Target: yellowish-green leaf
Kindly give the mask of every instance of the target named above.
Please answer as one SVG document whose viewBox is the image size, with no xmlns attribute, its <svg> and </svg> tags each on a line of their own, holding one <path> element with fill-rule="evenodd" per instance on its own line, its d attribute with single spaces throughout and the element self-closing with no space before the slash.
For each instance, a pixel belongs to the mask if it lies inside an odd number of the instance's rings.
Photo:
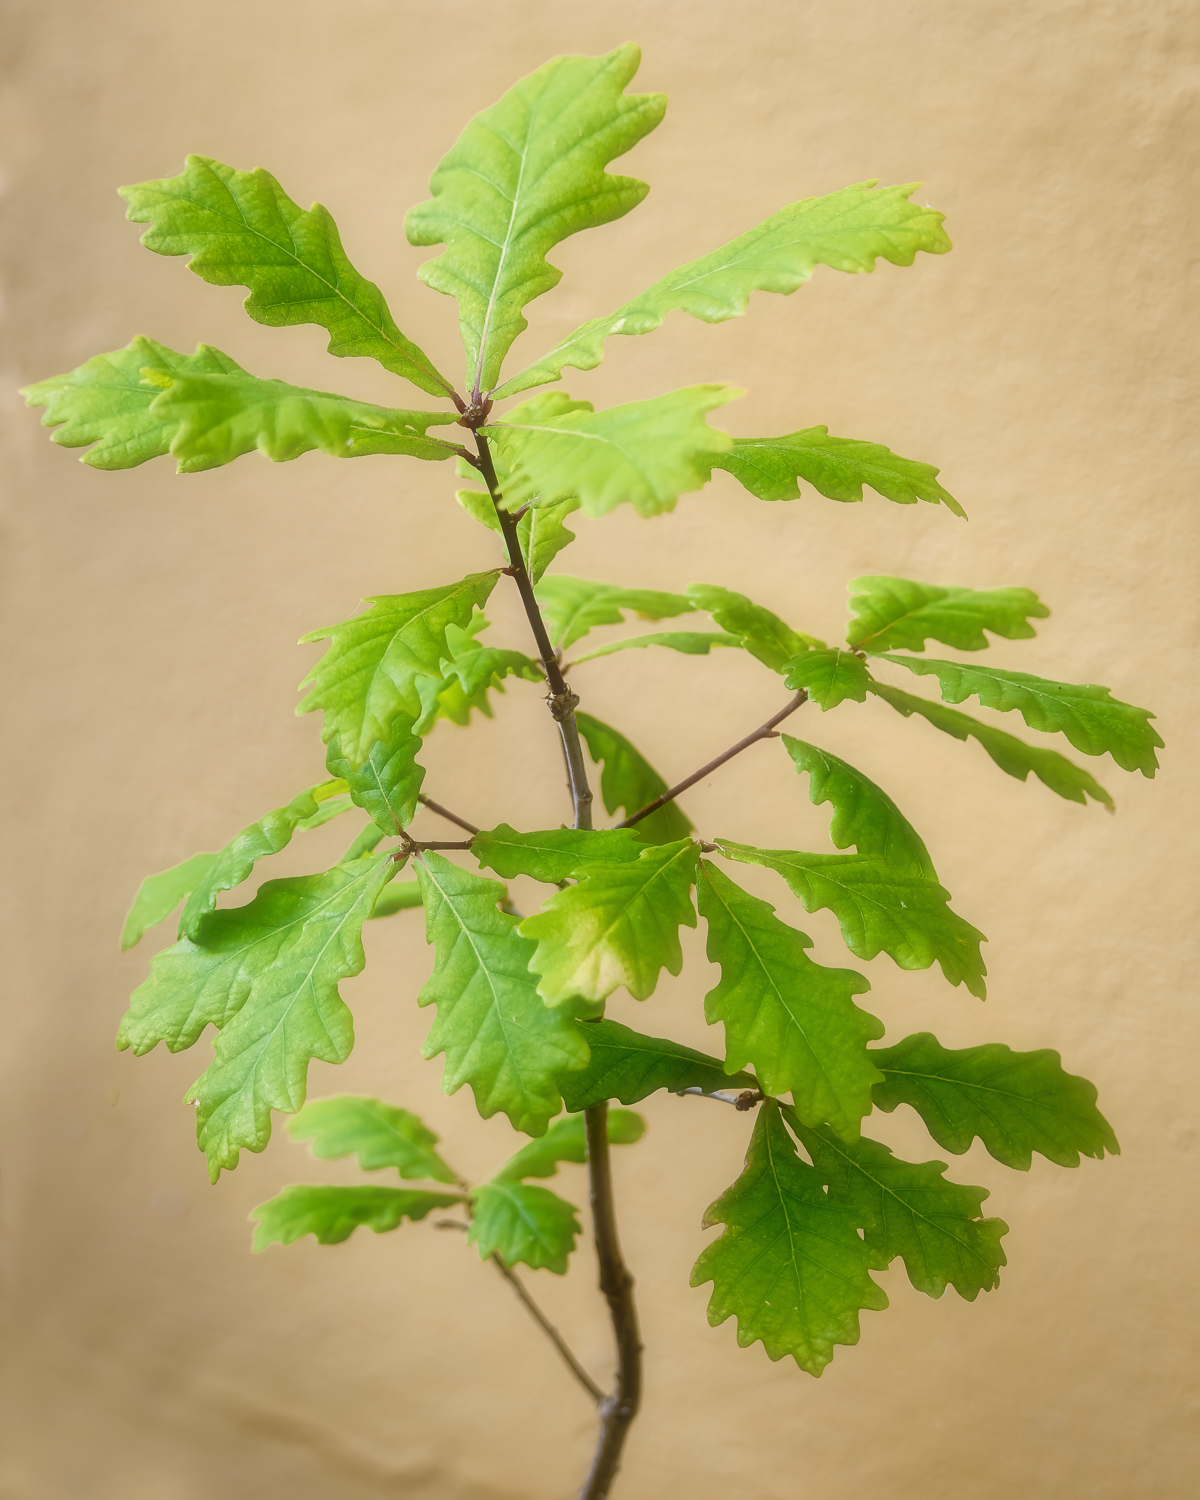
<svg viewBox="0 0 1200 1500">
<path fill-rule="evenodd" d="M 434 1149 L 439 1139 L 414 1113 L 372 1097 L 342 1095 L 309 1102 L 288 1122 L 288 1133 L 295 1142 L 308 1142 L 313 1156 L 323 1160 L 337 1160 L 353 1154 L 364 1172 L 394 1168 L 403 1179 L 429 1179 L 454 1185 L 459 1179 Z"/>
<path fill-rule="evenodd" d="M 742 638 L 722 632 L 704 632 L 672 631 L 654 633 L 611 642 L 575 657 L 570 665 L 575 666 L 588 661 L 630 649 L 642 649 L 653 646 L 668 648 L 689 655 L 708 655 L 712 649 L 722 647 L 742 647 Z"/>
<path fill-rule="evenodd" d="M 148 876 L 142 882 L 126 917 L 121 938 L 121 947 L 124 952 L 136 945 L 146 931 L 164 921 L 191 893 L 204 879 L 221 856 L 215 852 L 202 852 L 164 871 Z"/>
<path fill-rule="evenodd" d="M 694 611 L 698 606 L 683 595 L 650 589 L 631 588 L 563 575 L 555 575 L 542 580 L 535 589 L 535 596 L 547 623 L 552 644 L 564 650 L 598 626 L 624 623 L 624 611 L 631 611 L 642 618 L 658 620 Z"/>
<path fill-rule="evenodd" d="M 772 670 L 782 673 L 797 655 L 813 649 L 824 649 L 824 642 L 793 629 L 771 611 L 736 592 L 712 584 L 691 584 L 686 593 L 694 608 L 708 612 L 721 629 L 737 636 L 744 648 Z"/>
<path fill-rule="evenodd" d="M 418 1222 L 436 1208 L 447 1207 L 465 1201 L 463 1195 L 416 1189 L 398 1189 L 362 1184 L 352 1187 L 295 1185 L 284 1188 L 280 1194 L 255 1208 L 249 1217 L 257 1224 L 252 1247 L 257 1253 L 273 1243 L 290 1244 L 310 1233 L 322 1244 L 336 1244 L 345 1241 L 357 1227 L 364 1226 L 378 1234 L 396 1229 L 405 1218 Z"/>
<path fill-rule="evenodd" d="M 1010 639 L 1030 639 L 1036 634 L 1028 619 L 1049 617 L 1050 611 L 1029 588 L 1013 587 L 980 591 L 956 586 L 936 585 L 882 575 L 855 578 L 850 584 L 850 608 L 858 617 L 848 625 L 846 639 L 852 647 L 880 654 L 894 648 L 922 651 L 929 638 L 962 650 L 984 650 L 989 644 L 985 631 Z"/>
<path fill-rule="evenodd" d="M 555 1121 L 541 1138 L 531 1141 L 514 1153 L 492 1181 L 520 1181 L 530 1177 L 547 1178 L 555 1175 L 559 1164 L 563 1162 L 582 1164 L 587 1161 L 586 1127 L 583 1113 L 575 1112 Z M 645 1134 L 645 1122 L 636 1112 L 625 1109 L 614 1109 L 607 1112 L 607 1134 L 610 1145 L 634 1144 Z"/>
<path fill-rule="evenodd" d="M 563 525 L 566 517 L 580 508 L 578 498 L 572 497 L 550 505 L 532 506 L 521 515 L 517 523 L 518 537 L 523 559 L 532 581 L 537 584 L 559 552 L 575 540 L 576 534 Z M 474 518 L 498 534 L 502 531 L 490 495 L 482 490 L 459 490 L 455 493 L 459 504 Z M 511 562 L 506 544 L 502 541 L 506 561 Z M 500 459 L 497 452 L 493 459 Z"/>
<path fill-rule="evenodd" d="M 482 866 L 493 870 L 505 880 L 525 875 L 547 883 L 561 883 L 591 864 L 623 863 L 638 860 L 645 847 L 632 830 L 582 830 L 562 828 L 523 833 L 503 822 L 494 829 L 481 832 L 473 838 L 471 851 Z"/>
<path fill-rule="evenodd" d="M 398 711 L 391 721 L 385 737 L 374 741 L 360 766 L 342 754 L 340 738 L 336 733 L 328 744 L 327 767 L 348 786 L 354 803 L 365 810 L 384 834 L 395 834 L 410 824 L 416 812 L 418 796 L 426 770 L 415 759 L 423 741 L 413 732 L 413 723 L 407 714 Z"/>
<path fill-rule="evenodd" d="M 867 695 L 869 676 L 864 662 L 852 652 L 833 648 L 804 652 L 786 665 L 785 686 L 794 690 L 805 689 L 809 697 L 823 712 L 848 699 L 864 703 Z"/>
</svg>

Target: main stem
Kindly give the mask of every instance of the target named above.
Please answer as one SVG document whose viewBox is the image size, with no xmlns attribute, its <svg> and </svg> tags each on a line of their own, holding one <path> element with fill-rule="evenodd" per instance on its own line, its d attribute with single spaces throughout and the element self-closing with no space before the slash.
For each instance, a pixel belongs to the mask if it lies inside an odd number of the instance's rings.
<svg viewBox="0 0 1200 1500">
<path fill-rule="evenodd" d="M 617 1232 L 608 1133 L 608 1106 L 606 1101 L 585 1111 L 590 1197 L 601 1290 L 609 1305 L 617 1349 L 617 1370 L 614 1391 L 599 1402 L 600 1432 L 590 1471 L 580 1492 L 580 1500 L 606 1500 L 618 1469 L 625 1438 L 640 1405 L 642 1385 L 642 1350 L 633 1295 L 634 1280 L 623 1259 Z M 479 463 L 494 505 L 514 576 L 546 674 L 551 711 L 560 732 L 572 801 L 575 829 L 592 828 L 592 796 L 574 711 L 579 699 L 569 688 L 550 640 L 522 554 L 516 520 L 504 507 L 487 439 L 475 430 Z"/>
</svg>

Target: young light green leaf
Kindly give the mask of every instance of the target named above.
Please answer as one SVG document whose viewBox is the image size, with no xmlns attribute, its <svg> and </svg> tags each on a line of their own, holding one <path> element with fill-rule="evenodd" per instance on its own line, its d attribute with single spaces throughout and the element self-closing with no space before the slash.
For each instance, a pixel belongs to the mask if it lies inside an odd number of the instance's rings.
<svg viewBox="0 0 1200 1500">
<path fill-rule="evenodd" d="M 421 678 L 442 680 L 441 660 L 450 653 L 445 636 L 448 624 L 466 628 L 476 607 L 485 604 L 499 576 L 497 571 L 470 575 L 452 585 L 400 595 L 372 597 L 367 611 L 340 624 L 315 630 L 302 637 L 302 644 L 328 638 L 333 643 L 300 685 L 313 687 L 296 712 L 324 711 L 323 739 L 328 743 L 339 736 L 339 753 L 352 765 L 362 766 L 376 741 L 386 741 L 395 716 L 402 712 L 417 722 L 426 710 L 419 687 Z"/>
<path fill-rule="evenodd" d="M 122 952 L 139 943 L 144 933 L 167 918 L 206 877 L 220 858 L 220 853 L 199 853 L 167 870 L 147 877 L 142 881 L 125 921 L 121 938 Z"/>
<path fill-rule="evenodd" d="M 447 636 L 454 653 L 451 659 L 444 663 L 446 679 L 456 679 L 465 697 L 472 700 L 481 697 L 480 709 L 490 717 L 491 711 L 485 695 L 490 688 L 503 692 L 502 680 L 509 675 L 528 681 L 543 682 L 546 674 L 539 663 L 523 653 L 508 648 L 486 647 L 474 642 L 466 650 L 452 642 L 456 627 L 448 627 Z"/>
<path fill-rule="evenodd" d="M 657 620 L 695 611 L 697 606 L 685 596 L 657 590 L 630 588 L 563 575 L 555 575 L 544 579 L 535 588 L 535 596 L 548 625 L 552 645 L 565 650 L 596 626 L 624 623 L 624 611 L 632 611 L 640 617 Z"/>
<path fill-rule="evenodd" d="M 727 433 L 708 425 L 705 415 L 743 394 L 727 385 L 707 384 L 683 388 L 649 400 L 628 403 L 597 412 L 587 403 L 574 403 L 574 410 L 559 412 L 554 394 L 535 398 L 482 429 L 504 455 L 510 472 L 503 496 L 510 511 L 526 503 L 552 503 L 577 496 L 586 515 L 599 518 L 628 500 L 640 516 L 649 517 L 671 511 L 681 494 L 700 489 L 710 479 L 712 456 L 730 450 L 733 441 Z"/>
<path fill-rule="evenodd" d="M 591 1054 L 587 1070 L 567 1075 L 559 1081 L 568 1111 L 581 1111 L 610 1098 L 625 1104 L 635 1103 L 659 1090 L 678 1091 L 696 1087 L 709 1094 L 734 1088 L 756 1090 L 758 1081 L 749 1073 L 726 1074 L 721 1061 L 671 1040 L 646 1036 L 609 1019 L 578 1023 L 585 1032 Z"/>
<path fill-rule="evenodd" d="M 762 1090 L 771 1096 L 791 1092 L 800 1116 L 813 1124 L 827 1122 L 847 1141 L 858 1138 L 861 1118 L 871 1111 L 871 1088 L 880 1075 L 867 1054 L 865 1042 L 882 1037 L 884 1028 L 876 1018 L 853 1005 L 851 997 L 869 991 L 867 979 L 853 971 L 825 968 L 807 957 L 811 939 L 779 920 L 770 904 L 748 894 L 708 861 L 702 861 L 698 893 L 701 914 L 708 924 L 707 956 L 721 967 L 721 981 L 704 999 L 708 1024 L 725 1024 L 728 1073 L 752 1065 Z"/>
<path fill-rule="evenodd" d="M 286 1186 L 280 1194 L 255 1208 L 249 1217 L 257 1224 L 252 1247 L 257 1253 L 273 1243 L 290 1244 L 307 1234 L 313 1234 L 321 1245 L 344 1242 L 358 1226 L 366 1226 L 377 1234 L 396 1229 L 405 1218 L 418 1222 L 433 1210 L 465 1201 L 463 1195 L 416 1189 L 396 1189 L 371 1185 L 348 1186 Z"/>
<path fill-rule="evenodd" d="M 714 460 L 714 466 L 727 470 L 754 496 L 765 501 L 789 501 L 800 497 L 798 479 L 805 479 L 824 497 L 845 503 L 862 502 L 864 485 L 897 504 L 911 504 L 921 501 L 943 504 L 962 519 L 966 514 L 959 503 L 936 480 L 939 470 L 933 466 L 900 457 L 881 444 L 829 436 L 827 426 L 819 425 L 777 438 L 735 439 L 732 451 Z"/>
<path fill-rule="evenodd" d="M 449 395 L 454 387 L 435 368 L 426 355 L 399 331 L 378 288 L 360 275 L 348 261 L 332 216 L 319 203 L 301 211 L 266 170 L 241 171 L 202 156 L 189 155 L 181 175 L 118 189 L 129 204 L 127 219 L 153 226 L 141 236 L 141 244 L 161 255 L 191 255 L 188 268 L 210 284 L 247 286 L 246 312 L 256 321 L 276 328 L 314 322 L 330 332 L 329 352 L 335 355 L 371 357 L 435 397 Z"/>
<path fill-rule="evenodd" d="M 708 655 L 711 649 L 719 647 L 741 647 L 743 643 L 739 637 L 722 632 L 696 632 L 674 631 L 648 634 L 608 643 L 574 658 L 570 665 L 576 666 L 587 661 L 630 649 L 640 649 L 652 646 L 666 647 L 690 655 Z"/>
<path fill-rule="evenodd" d="M 1122 769 L 1152 778 L 1159 765 L 1154 750 L 1164 742 L 1148 722 L 1155 714 L 1112 698 L 1107 686 L 1063 684 L 1023 673 L 983 666 L 881 653 L 882 658 L 903 666 L 916 675 L 937 675 L 943 700 L 956 704 L 974 695 L 984 707 L 1003 711 L 1018 710 L 1030 728 L 1045 732 L 1062 732 L 1076 749 L 1091 756 L 1109 753 Z"/>
<path fill-rule="evenodd" d="M 903 1103 L 916 1110 L 939 1146 L 958 1155 L 967 1151 L 976 1135 L 991 1155 L 1008 1167 L 1028 1171 L 1034 1150 L 1063 1167 L 1078 1167 L 1081 1154 L 1098 1159 L 1121 1151 L 1111 1127 L 1096 1106 L 1097 1090 L 1088 1080 L 1064 1072 L 1058 1052 L 1048 1049 L 1022 1053 L 997 1043 L 956 1050 L 944 1048 L 931 1033 L 917 1033 L 891 1047 L 872 1049 L 871 1058 L 883 1073 L 883 1081 L 874 1086 L 874 1103 L 888 1113 Z"/>
<path fill-rule="evenodd" d="M 400 911 L 416 908 L 422 906 L 422 898 L 419 883 L 415 878 L 407 880 L 395 880 L 382 891 L 371 913 L 371 919 L 382 918 L 396 914 Z"/>
<path fill-rule="evenodd" d="M 434 1149 L 439 1138 L 412 1112 L 371 1097 L 342 1095 L 309 1102 L 288 1123 L 288 1133 L 295 1142 L 309 1142 L 312 1155 L 323 1160 L 335 1160 L 354 1154 L 362 1171 L 395 1168 L 403 1179 L 429 1179 L 454 1185 L 460 1179 Z"/>
<path fill-rule="evenodd" d="M 819 263 L 847 272 L 871 272 L 877 259 L 910 266 L 917 252 L 944 253 L 952 247 L 941 226 L 944 215 L 907 201 L 919 183 L 876 189 L 874 180 L 786 206 L 751 230 L 709 254 L 680 267 L 610 315 L 587 322 L 529 368 L 509 380 L 494 393 L 497 398 L 559 380 L 565 366 L 588 370 L 600 364 L 607 336 L 642 334 L 658 328 L 671 310 L 679 310 L 713 324 L 743 314 L 754 290 L 790 294 L 805 282 Z"/>
<path fill-rule="evenodd" d="M 493 829 L 476 834 L 472 842 L 472 852 L 483 867 L 492 869 L 505 880 L 524 874 L 548 883 L 560 883 L 592 864 L 624 863 L 637 860 L 646 846 L 631 830 L 579 830 L 562 828 L 528 833 L 520 833 L 505 822 Z"/>
<path fill-rule="evenodd" d="M 722 629 L 737 636 L 746 650 L 775 672 L 783 672 L 796 656 L 810 649 L 824 649 L 824 642 L 795 630 L 766 608 L 755 604 L 745 596 L 716 585 L 691 584 L 686 591 L 693 608 L 708 612 Z"/>
<path fill-rule="evenodd" d="M 1089 796 L 1113 811 L 1113 799 L 1092 776 L 1056 751 L 1030 746 L 1015 737 L 953 709 L 903 692 L 887 684 L 872 680 L 868 689 L 905 717 L 916 713 L 942 731 L 961 741 L 974 738 L 1001 769 L 1018 780 L 1025 781 L 1031 771 L 1049 788 L 1063 798 L 1085 805 Z"/>
<path fill-rule="evenodd" d="M 1002 1219 L 982 1217 L 981 1204 L 990 1194 L 985 1188 L 959 1185 L 945 1180 L 946 1163 L 932 1161 L 917 1165 L 896 1158 L 888 1147 L 865 1137 L 852 1146 L 842 1143 L 828 1129 L 806 1128 L 785 1106 L 782 1111 L 807 1151 L 821 1179 L 828 1185 L 829 1201 L 857 1210 L 868 1220 L 863 1241 L 887 1263 L 902 1257 L 912 1286 L 931 1297 L 940 1298 L 949 1283 L 968 1302 L 999 1285 L 999 1270 L 1008 1262 L 999 1241 L 1009 1228 Z"/>
<path fill-rule="evenodd" d="M 949 585 L 941 586 L 883 575 L 870 575 L 851 580 L 849 605 L 857 618 L 848 625 L 846 640 L 852 647 L 880 654 L 894 648 L 922 651 L 928 638 L 964 650 L 981 650 L 990 645 L 984 630 L 1009 639 L 1027 639 L 1036 636 L 1028 618 L 1048 618 L 1050 611 L 1030 589 L 1012 587 L 981 591 Z"/>
<path fill-rule="evenodd" d="M 676 976 L 683 966 L 678 927 L 697 925 L 690 892 L 695 876 L 698 847 L 688 838 L 675 843 L 645 847 L 635 862 L 591 864 L 581 870 L 579 882 L 548 898 L 539 912 L 521 922 L 520 933 L 538 943 L 529 965 L 540 978 L 537 989 L 549 1006 L 558 1006 L 576 997 L 601 1002 L 619 986 L 625 986 L 635 999 L 644 1000 L 653 992 L 663 967 Z"/>
<path fill-rule="evenodd" d="M 517 1130 L 539 1137 L 562 1106 L 556 1075 L 584 1069 L 589 1054 L 584 1034 L 573 1022 L 569 1008 L 551 1009 L 543 1003 L 528 965 L 535 946 L 516 931 L 517 919 L 497 909 L 506 892 L 501 884 L 462 870 L 432 851 L 425 851 L 417 866 L 426 914 L 427 940 L 435 946 L 435 968 L 417 999 L 420 1005 L 437 1004 L 437 1018 L 421 1053 L 427 1058 L 446 1053 L 443 1091 L 451 1095 L 464 1083 L 470 1083 L 480 1115 L 486 1119 L 502 1110 Z"/>
<path fill-rule="evenodd" d="M 760 1339 L 772 1361 L 790 1354 L 803 1370 L 817 1377 L 832 1358 L 834 1344 L 852 1345 L 859 1341 L 859 1310 L 882 1310 L 889 1304 L 886 1295 L 867 1272 L 882 1268 L 878 1252 L 868 1247 L 856 1231 L 868 1220 L 862 1209 L 835 1203 L 824 1193 L 819 1174 L 800 1158 L 772 1099 L 761 1105 L 742 1175 L 705 1213 L 704 1226 L 727 1225 L 721 1237 L 704 1249 L 691 1273 L 691 1286 L 714 1283 L 707 1316 L 713 1327 L 736 1315 L 738 1344 L 743 1348 Z"/>
<path fill-rule="evenodd" d="M 581 1229 L 574 1206 L 548 1189 L 525 1183 L 496 1179 L 477 1187 L 470 1196 L 473 1210 L 467 1242 L 477 1245 L 481 1260 L 487 1260 L 495 1253 L 508 1265 L 523 1263 L 534 1269 L 544 1268 L 561 1275 L 566 1273 L 569 1258 Z"/>
<path fill-rule="evenodd" d="M 839 850 L 853 845 L 861 855 L 876 855 L 899 874 L 921 875 L 936 881 L 936 872 L 925 845 L 887 794 L 854 767 L 825 751 L 785 734 L 780 736 L 799 773 L 808 773 L 810 801 L 816 806 L 829 801 L 833 808 L 829 838 Z"/>
<path fill-rule="evenodd" d="M 556 555 L 577 538 L 563 523 L 567 516 L 580 509 L 580 501 L 573 496 L 551 505 L 530 506 L 519 518 L 517 528 L 522 557 L 533 583 L 538 584 Z M 455 493 L 459 504 L 478 521 L 500 535 L 501 529 L 490 494 L 482 491 L 460 490 Z M 500 453 L 492 454 L 500 472 Z M 505 543 L 503 549 L 506 560 L 512 562 Z M 505 476 L 501 472 L 501 489 Z"/>
<path fill-rule="evenodd" d="M 327 767 L 349 787 L 353 802 L 366 811 L 382 832 L 391 836 L 409 825 L 415 815 L 418 796 L 426 770 L 415 759 L 423 741 L 413 732 L 413 720 L 406 714 L 398 711 L 392 719 L 384 737 L 375 741 L 361 764 L 356 766 L 351 758 L 342 754 L 340 736 L 335 733 L 328 745 Z"/>
<path fill-rule="evenodd" d="M 848 699 L 864 703 L 867 695 L 869 675 L 864 662 L 853 653 L 836 648 L 822 650 L 809 650 L 794 658 L 786 665 L 785 686 L 793 690 L 806 689 L 809 699 L 823 711 L 833 708 Z"/>
<path fill-rule="evenodd" d="M 601 795 L 608 814 L 623 810 L 628 817 L 669 789 L 666 782 L 622 735 L 592 716 L 576 710 L 576 723 L 593 761 L 602 765 Z M 693 826 L 683 813 L 677 801 L 672 801 L 640 821 L 633 829 L 635 836 L 650 843 L 665 843 L 675 841 L 689 833 Z"/>
<path fill-rule="evenodd" d="M 984 935 L 948 908 L 949 893 L 935 881 L 918 874 L 903 874 L 875 855 L 824 855 L 782 850 L 763 850 L 718 839 L 718 848 L 729 858 L 776 870 L 810 913 L 823 908 L 832 911 L 838 919 L 845 944 L 854 955 L 867 961 L 885 950 L 902 969 L 924 969 L 937 962 L 951 985 L 965 984 L 970 993 L 984 1000 L 986 969 L 979 949 Z"/>
<path fill-rule="evenodd" d="M 576 1112 L 555 1121 L 541 1138 L 530 1142 L 518 1150 L 495 1176 L 492 1181 L 520 1181 L 530 1177 L 547 1178 L 555 1175 L 560 1162 L 583 1164 L 588 1159 L 584 1114 Z M 635 1111 L 618 1109 L 609 1111 L 607 1135 L 610 1145 L 635 1144 L 645 1133 L 645 1122 Z"/>
<path fill-rule="evenodd" d="M 446 250 L 420 267 L 419 275 L 430 287 L 457 298 L 467 362 L 467 389 L 484 393 L 496 383 L 505 353 L 527 325 L 520 309 L 558 283 L 562 274 L 544 259 L 553 246 L 573 233 L 615 221 L 641 202 L 649 190 L 645 182 L 604 172 L 605 165 L 628 151 L 662 120 L 667 101 L 665 94 L 623 95 L 639 66 L 640 49 L 628 43 L 603 57 L 558 56 L 513 87 L 495 105 L 473 118 L 431 179 L 432 199 L 409 210 L 405 228 L 413 245 L 446 244 Z"/>
</svg>

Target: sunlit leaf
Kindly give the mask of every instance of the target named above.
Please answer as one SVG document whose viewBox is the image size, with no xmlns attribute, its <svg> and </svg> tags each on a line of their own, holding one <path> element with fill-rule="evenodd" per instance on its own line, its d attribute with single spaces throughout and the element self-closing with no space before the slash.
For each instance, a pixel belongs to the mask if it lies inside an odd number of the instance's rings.
<svg viewBox="0 0 1200 1500">
<path fill-rule="evenodd" d="M 574 1206 L 549 1190 L 532 1184 L 503 1180 L 493 1180 L 474 1189 L 471 1195 L 473 1212 L 467 1241 L 477 1246 L 481 1259 L 486 1260 L 496 1253 L 508 1265 L 523 1263 L 534 1269 L 547 1269 L 559 1275 L 566 1274 L 569 1258 L 581 1229 Z"/>
<path fill-rule="evenodd" d="M 533 583 L 538 583 L 557 554 L 577 538 L 564 524 L 567 516 L 580 509 L 580 502 L 575 496 L 552 504 L 531 506 L 518 518 L 517 529 L 522 556 Z M 499 535 L 502 529 L 491 498 L 487 492 L 475 490 L 457 490 L 456 495 L 457 502 L 475 519 Z M 502 470 L 501 455 L 497 449 L 493 455 L 503 488 L 507 471 Z M 501 540 L 506 561 L 510 562 L 507 545 Z"/>
<path fill-rule="evenodd" d="M 365 810 L 384 834 L 393 834 L 408 826 L 415 815 L 418 796 L 426 770 L 415 762 L 423 741 L 413 732 L 413 723 L 407 714 L 398 711 L 392 718 L 384 737 L 373 742 L 361 764 L 356 766 L 351 758 L 342 754 L 340 736 L 335 733 L 328 745 L 327 767 L 349 787 L 354 803 Z"/>
<path fill-rule="evenodd" d="M 1036 634 L 1028 619 L 1049 617 L 1049 610 L 1030 589 L 1015 587 L 979 591 L 955 586 L 930 584 L 882 575 L 870 575 L 851 580 L 849 605 L 857 617 L 849 624 L 846 639 L 852 647 L 878 653 L 897 648 L 922 651 L 928 638 L 964 650 L 984 650 L 989 644 L 985 631 L 1010 639 L 1030 639 Z"/>
<path fill-rule="evenodd" d="M 360 1225 L 380 1234 L 397 1228 L 405 1218 L 418 1222 L 438 1207 L 448 1207 L 464 1201 L 463 1195 L 416 1189 L 397 1189 L 372 1185 L 347 1186 L 286 1186 L 280 1194 L 255 1208 L 249 1217 L 257 1224 L 253 1242 L 254 1251 L 263 1251 L 270 1243 L 291 1244 L 307 1234 L 313 1234 L 321 1245 L 344 1242 Z"/>
</svg>

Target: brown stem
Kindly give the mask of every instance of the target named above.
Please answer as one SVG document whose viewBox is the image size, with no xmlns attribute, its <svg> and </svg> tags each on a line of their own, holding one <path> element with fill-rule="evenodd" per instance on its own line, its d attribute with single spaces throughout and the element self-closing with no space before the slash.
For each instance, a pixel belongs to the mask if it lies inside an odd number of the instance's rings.
<svg viewBox="0 0 1200 1500">
<path fill-rule="evenodd" d="M 575 1377 L 598 1405 L 605 1400 L 605 1393 L 590 1377 L 556 1329 L 545 1316 L 515 1273 L 497 1252 L 490 1257 L 499 1271 L 511 1284 L 518 1297 L 534 1319 L 547 1335 Z"/>
<path fill-rule="evenodd" d="M 618 1365 L 614 1391 L 600 1405 L 601 1429 L 591 1468 L 580 1494 L 580 1500 L 605 1500 L 618 1470 L 623 1444 L 640 1405 L 642 1386 L 642 1349 L 633 1294 L 633 1278 L 624 1262 L 617 1234 L 608 1135 L 608 1102 L 588 1108 L 585 1114 L 591 1204 L 602 1294 L 608 1302 L 617 1345 Z"/>
<path fill-rule="evenodd" d="M 617 824 L 617 828 L 630 827 L 669 802 L 759 740 L 773 736 L 775 726 L 801 706 L 807 700 L 808 694 L 801 689 L 788 705 L 769 720 L 742 740 L 673 787 Z"/>
<path fill-rule="evenodd" d="M 425 794 L 419 792 L 417 800 L 430 810 L 471 834 L 475 836 L 482 830 L 444 807 Z"/>
</svg>

